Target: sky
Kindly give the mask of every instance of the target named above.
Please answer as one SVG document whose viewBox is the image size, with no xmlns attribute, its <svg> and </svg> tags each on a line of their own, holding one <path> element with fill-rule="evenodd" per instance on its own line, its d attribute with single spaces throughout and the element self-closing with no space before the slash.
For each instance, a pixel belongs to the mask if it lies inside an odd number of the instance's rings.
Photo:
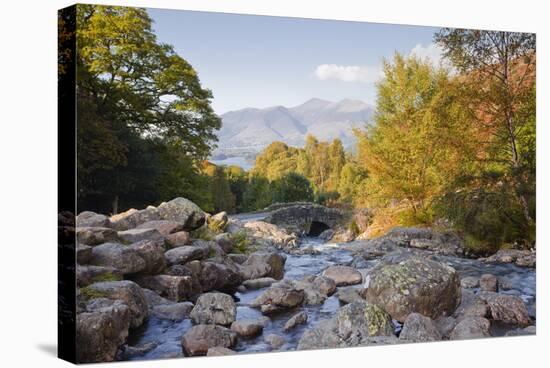
<svg viewBox="0 0 550 368">
<path fill-rule="evenodd" d="M 374 105 L 376 98 L 376 82 L 380 77 L 383 58 L 390 59 L 396 51 L 406 55 L 413 53 L 439 64 L 442 51 L 433 43 L 433 35 L 439 29 L 429 27 L 278 17 L 156 9 L 147 9 L 153 21 L 153 29 L 159 41 L 173 45 L 176 52 L 190 63 L 197 70 L 202 86 L 211 90 L 214 96 L 212 105 L 217 114 L 248 107 L 261 108 L 278 105 L 293 107 L 313 98 L 337 101 L 347 98 L 358 99 Z"/>
</svg>

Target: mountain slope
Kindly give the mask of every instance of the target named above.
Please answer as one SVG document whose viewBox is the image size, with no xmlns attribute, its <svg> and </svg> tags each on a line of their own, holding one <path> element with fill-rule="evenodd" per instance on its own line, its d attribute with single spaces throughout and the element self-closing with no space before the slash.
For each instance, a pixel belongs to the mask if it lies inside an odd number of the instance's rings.
<svg viewBox="0 0 550 368">
<path fill-rule="evenodd" d="M 222 127 L 219 132 L 218 152 L 246 149 L 252 151 L 258 151 L 262 149 L 274 140 L 282 141 L 290 145 L 297 146 L 303 146 L 307 134 L 312 134 L 322 140 L 331 140 L 339 137 L 345 145 L 351 144 L 354 140 L 352 129 L 356 127 L 362 127 L 371 119 L 373 110 L 371 106 L 361 101 L 348 99 L 337 102 L 332 102 L 314 98 L 300 105 L 290 108 L 278 106 L 263 109 L 249 108 L 233 111 L 221 115 L 222 121 Z"/>
</svg>

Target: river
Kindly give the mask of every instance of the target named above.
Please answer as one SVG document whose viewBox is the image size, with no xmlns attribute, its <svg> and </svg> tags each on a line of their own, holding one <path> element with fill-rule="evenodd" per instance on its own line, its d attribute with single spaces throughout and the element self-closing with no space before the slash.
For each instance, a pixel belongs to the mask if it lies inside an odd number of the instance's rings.
<svg viewBox="0 0 550 368">
<path fill-rule="evenodd" d="M 486 264 L 476 260 L 439 255 L 439 259 L 455 268 L 462 276 L 480 276 L 485 273 L 493 274 L 506 281 L 511 289 L 500 292 L 520 296 L 527 305 L 531 317 L 535 320 L 536 270 L 529 268 L 524 268 L 511 264 Z M 234 350 L 241 352 L 263 352 L 270 351 L 270 347 L 263 341 L 266 335 L 274 333 L 285 337 L 286 343 L 280 350 L 295 350 L 299 340 L 305 329 L 315 326 L 319 321 L 331 318 L 341 306 L 336 296 L 332 295 L 321 305 L 299 307 L 308 313 L 308 322 L 288 332 L 283 332 L 283 327 L 288 318 L 298 311 L 294 310 L 273 315 L 260 336 L 250 339 L 240 339 Z M 129 345 L 138 346 L 153 342 L 157 344 L 156 348 L 141 356 L 134 357 L 131 359 L 153 359 L 182 356 L 181 338 L 192 326 L 190 318 L 177 322 L 159 319 L 151 315 L 150 320 L 137 330 L 130 333 Z M 320 254 L 291 255 L 286 253 L 285 279 L 298 279 L 308 275 L 316 275 L 328 266 L 337 264 L 348 265 L 354 260 L 351 252 L 337 244 L 325 243 L 317 238 L 308 237 L 303 239 L 301 247 L 314 247 Z M 249 303 L 267 288 L 234 293 L 237 304 L 237 320 L 262 318 L 260 310 L 250 307 Z M 510 327 L 494 324 L 491 329 L 492 336 L 502 336 Z M 376 264 L 376 260 L 362 262 L 360 271 L 364 271 Z M 257 220 L 261 214 L 251 216 Z M 398 331 L 399 326 L 396 322 L 395 326 Z"/>
</svg>

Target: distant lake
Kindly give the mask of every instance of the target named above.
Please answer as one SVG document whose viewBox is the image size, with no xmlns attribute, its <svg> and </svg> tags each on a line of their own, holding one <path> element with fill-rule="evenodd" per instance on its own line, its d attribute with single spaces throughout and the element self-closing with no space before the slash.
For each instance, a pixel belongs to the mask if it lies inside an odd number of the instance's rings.
<svg viewBox="0 0 550 368">
<path fill-rule="evenodd" d="M 216 165 L 224 165 L 228 166 L 233 165 L 238 166 L 242 168 L 247 171 L 248 171 L 255 165 L 247 160 L 243 157 L 235 156 L 233 157 L 229 157 L 225 159 L 221 160 L 208 160 L 212 163 Z"/>
</svg>

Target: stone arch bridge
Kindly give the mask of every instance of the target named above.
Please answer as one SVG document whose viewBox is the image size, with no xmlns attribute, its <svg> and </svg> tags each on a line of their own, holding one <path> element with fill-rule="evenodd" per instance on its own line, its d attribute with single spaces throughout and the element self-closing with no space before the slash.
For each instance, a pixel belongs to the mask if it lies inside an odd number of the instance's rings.
<svg viewBox="0 0 550 368">
<path fill-rule="evenodd" d="M 321 205 L 310 203 L 300 203 L 279 208 L 271 212 L 264 220 L 271 223 L 289 230 L 313 236 L 317 236 L 326 229 L 334 229 L 337 225 L 342 223 L 344 219 L 344 213 L 340 210 L 326 207 Z"/>
</svg>

